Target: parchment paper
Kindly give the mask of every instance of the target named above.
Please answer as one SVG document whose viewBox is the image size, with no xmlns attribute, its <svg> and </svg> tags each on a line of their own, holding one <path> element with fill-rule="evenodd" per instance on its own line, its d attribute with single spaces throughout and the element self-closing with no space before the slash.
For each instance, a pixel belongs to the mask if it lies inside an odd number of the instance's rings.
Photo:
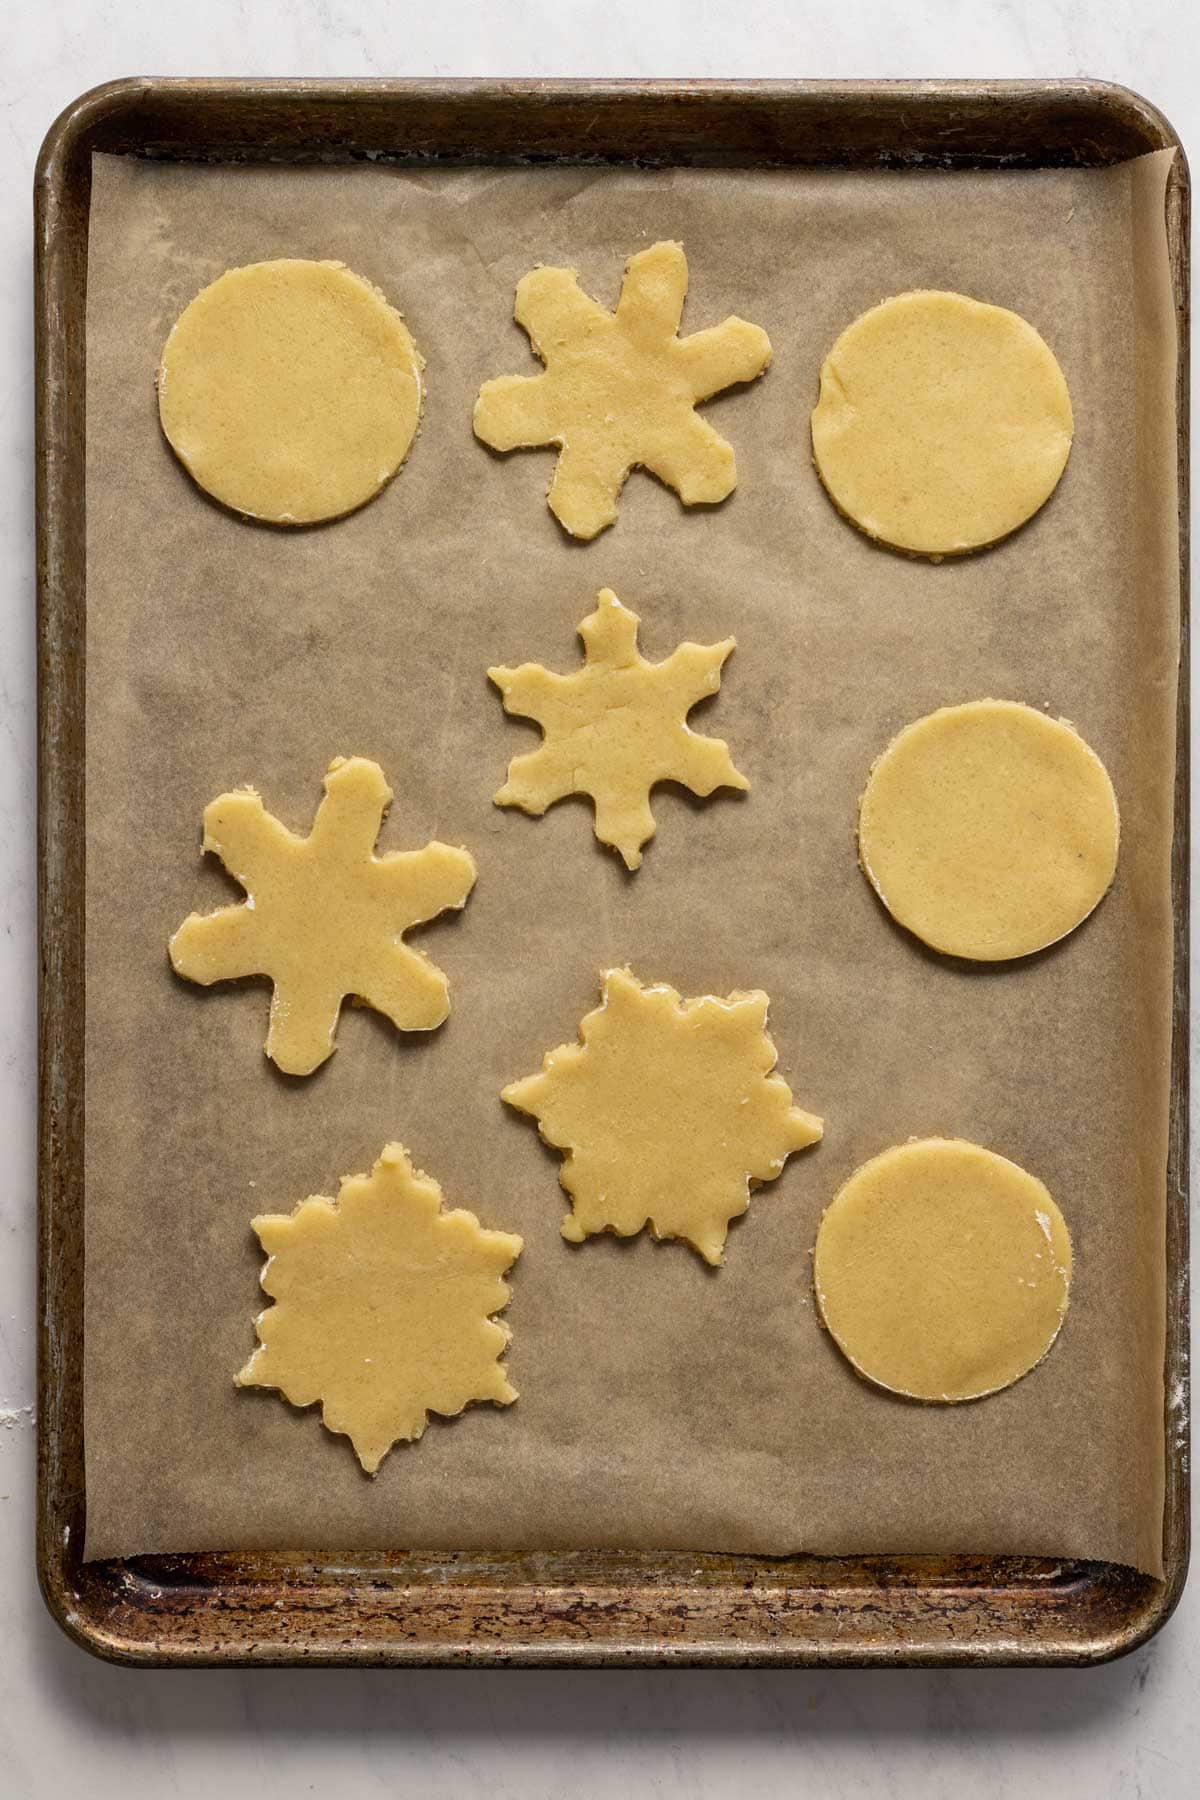
<svg viewBox="0 0 1200 1800">
<path fill-rule="evenodd" d="M 98 157 L 94 171 L 88 313 L 88 899 L 86 1335 L 87 1555 L 268 1547 L 655 1547 L 769 1552 L 947 1550 L 1089 1556 L 1160 1570 L 1170 920 L 1168 882 L 1177 632 L 1173 379 L 1175 349 L 1163 226 L 1164 159 L 1101 173 L 900 174 L 204 168 Z M 525 1235 L 510 1310 L 515 1408 L 479 1408 L 393 1453 L 373 1483 L 315 1413 L 232 1387 L 263 1303 L 249 1221 L 365 1169 L 393 1136 L 485 1223 Z M 575 1031 L 605 965 L 625 962 L 690 994 L 764 986 L 783 1073 L 827 1136 L 755 1197 L 715 1275 L 679 1244 L 561 1243 L 557 1162 L 497 1093 Z M 292 534 L 245 524 L 202 498 L 160 439 L 152 381 L 163 337 L 186 302 L 226 267 L 281 255 L 342 258 L 399 303 L 429 364 L 426 419 L 409 464 L 382 497 L 345 522 Z M 292 828 L 307 831 L 328 759 L 339 752 L 378 758 L 398 793 L 382 844 L 466 843 L 480 866 L 467 911 L 419 940 L 451 977 L 453 1017 L 435 1036 L 402 1038 L 369 1011 L 346 1008 L 333 1061 L 305 1082 L 281 1079 L 262 1057 L 269 991 L 260 983 L 202 991 L 171 976 L 164 946 L 184 914 L 232 896 L 198 848 L 203 805 L 247 781 Z M 841 328 L 883 295 L 925 285 L 962 290 L 1019 310 L 1048 337 L 1072 388 L 1077 438 L 1061 491 L 1027 528 L 993 552 L 935 567 L 874 548 L 836 515 L 810 469 L 807 424 L 822 356 Z M 1123 812 L 1117 887 L 1088 924 L 1050 954 L 1000 969 L 961 967 L 925 953 L 886 918 L 854 865 L 855 804 L 871 760 L 900 726 L 937 705 L 990 694 L 1025 699 L 1075 721 L 1112 771 Z M 1067 1215 L 1078 1262 L 1062 1340 L 1040 1370 L 997 1398 L 955 1409 L 906 1405 L 860 1383 L 818 1327 L 810 1293 L 810 1251 L 821 1210 L 856 1165 L 890 1143 L 921 1134 L 961 1135 L 997 1149 L 1043 1178 Z M 644 473 L 630 478 L 617 526 L 586 548 L 568 541 L 543 504 L 551 453 L 494 457 L 471 438 L 470 405 L 484 377 L 536 369 L 511 313 L 515 281 L 539 260 L 577 265 L 587 290 L 613 304 L 626 255 L 664 235 L 683 239 L 691 264 L 690 331 L 736 312 L 769 330 L 776 358 L 766 378 L 707 409 L 736 447 L 741 485 L 726 506 L 689 512 Z M 536 737 L 504 716 L 483 672 L 490 662 L 575 666 L 577 625 L 607 583 L 642 617 L 646 653 L 737 634 L 720 698 L 697 719 L 727 739 L 754 792 L 701 804 L 661 789 L 658 835 L 635 879 L 595 843 L 583 801 L 534 820 L 491 806 L 508 758 Z"/>
</svg>

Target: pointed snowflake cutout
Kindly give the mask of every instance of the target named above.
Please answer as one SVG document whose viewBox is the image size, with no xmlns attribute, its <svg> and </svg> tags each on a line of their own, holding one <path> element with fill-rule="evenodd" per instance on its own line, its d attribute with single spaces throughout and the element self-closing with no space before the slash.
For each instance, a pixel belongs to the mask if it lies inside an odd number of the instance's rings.
<svg viewBox="0 0 1200 1800">
<path fill-rule="evenodd" d="M 789 1086 L 773 1071 L 777 1058 L 766 1028 L 768 997 L 760 991 L 684 1000 L 666 984 L 643 987 L 628 969 L 604 974 L 601 1005 L 581 1020 L 580 1042 L 547 1052 L 540 1073 L 506 1086 L 501 1097 L 510 1105 L 535 1117 L 543 1140 L 565 1153 L 559 1180 L 574 1202 L 561 1230 L 572 1243 L 605 1231 L 629 1237 L 648 1224 L 655 1238 L 684 1238 L 710 1265 L 721 1263 L 729 1222 L 746 1211 L 751 1188 L 779 1176 L 787 1156 L 820 1140 L 823 1121 L 793 1105 Z"/>
<path fill-rule="evenodd" d="M 236 1385 L 274 1388 L 298 1408 L 320 1403 L 325 1427 L 349 1437 L 364 1471 L 373 1475 L 394 1443 L 421 1438 L 430 1412 L 453 1417 L 474 1401 L 507 1405 L 517 1398 L 499 1359 L 510 1341 L 508 1328 L 492 1316 L 508 1305 L 509 1288 L 501 1278 L 523 1249 L 521 1237 L 482 1228 L 469 1210 L 444 1211 L 439 1183 L 413 1168 L 402 1144 L 388 1144 L 370 1175 L 344 1178 L 336 1201 L 316 1196 L 300 1203 L 290 1215 L 262 1215 L 251 1221 L 268 1259 L 260 1279 L 263 1290 L 276 1301 L 255 1322 L 259 1346 L 235 1378 Z"/>
<path fill-rule="evenodd" d="M 661 664 L 648 663 L 638 650 L 639 617 L 625 608 L 610 589 L 599 592 L 597 608 L 578 628 L 586 652 L 583 668 L 563 676 L 535 664 L 488 669 L 489 678 L 500 690 L 506 712 L 534 720 L 544 732 L 543 745 L 510 761 L 505 784 L 493 797 L 498 806 L 515 806 L 537 817 L 570 793 L 587 793 L 594 801 L 596 837 L 619 851 L 630 871 L 641 866 L 641 846 L 655 834 L 656 826 L 649 802 L 650 789 L 658 782 L 674 780 L 704 798 L 721 786 L 747 791 L 751 783 L 734 767 L 725 741 L 694 734 L 686 724 L 687 713 L 702 699 L 719 691 L 722 665 L 736 645 L 732 637 L 710 647 L 684 642 Z"/>
<path fill-rule="evenodd" d="M 464 850 L 433 841 L 420 850 L 376 856 L 372 852 L 392 795 L 378 764 L 363 758 L 335 759 L 324 780 L 324 795 L 308 838 L 298 838 L 265 809 L 258 794 L 248 789 L 221 795 L 204 810 L 204 849 L 217 855 L 249 898 L 210 915 L 190 914 L 170 941 L 171 964 L 181 976 L 201 984 L 264 974 L 274 985 L 266 1052 L 282 1071 L 307 1076 L 331 1055 L 342 1001 L 349 995 L 386 1015 L 400 1031 L 429 1031 L 449 1015 L 447 978 L 429 959 L 400 940 L 405 930 L 465 904 L 477 875 L 472 857 Z"/>
<path fill-rule="evenodd" d="M 539 266 L 517 284 L 515 315 L 546 371 L 535 377 L 505 376 L 484 383 L 473 411 L 475 435 L 496 451 L 557 444 L 560 454 L 547 497 L 550 508 L 564 528 L 576 538 L 591 539 L 616 520 L 618 495 L 632 467 L 643 466 L 676 491 L 685 505 L 714 504 L 726 498 L 737 482 L 732 446 L 696 413 L 695 406 L 729 386 L 754 380 L 770 363 L 771 347 L 765 331 L 736 317 L 682 339 L 677 335 L 688 284 L 687 260 L 679 242 L 659 242 L 629 259 L 615 314 L 582 293 L 574 270 Z"/>
</svg>

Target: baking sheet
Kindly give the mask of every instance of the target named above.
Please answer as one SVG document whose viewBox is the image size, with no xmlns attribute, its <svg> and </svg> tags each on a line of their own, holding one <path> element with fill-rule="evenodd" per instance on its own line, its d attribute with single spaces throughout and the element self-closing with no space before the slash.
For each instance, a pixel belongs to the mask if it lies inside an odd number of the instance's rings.
<svg viewBox="0 0 1200 1800">
<path fill-rule="evenodd" d="M 244 1547 L 612 1547 L 1022 1552 L 1161 1565 L 1163 1269 L 1170 935 L 1168 871 L 1177 625 L 1172 316 L 1162 217 L 1165 156 L 1110 171 L 988 175 L 206 168 L 95 158 L 88 308 L 88 937 L 85 1425 L 89 1556 Z M 394 1136 L 486 1223 L 525 1235 L 508 1316 L 517 1407 L 474 1410 L 392 1455 L 373 1484 L 312 1412 L 232 1389 L 261 1303 L 249 1216 L 334 1187 Z M 827 1137 L 755 1198 L 716 1275 L 679 1244 L 560 1243 L 557 1163 L 496 1093 L 574 1031 L 606 963 L 625 962 L 688 993 L 765 986 L 783 1073 Z M 398 792 L 383 848 L 443 838 L 470 846 L 481 875 L 465 914 L 419 940 L 450 975 L 455 1013 L 433 1039 L 402 1039 L 368 1011 L 346 1009 L 334 1059 L 308 1083 L 286 1082 L 262 1058 L 267 989 L 193 989 L 169 974 L 164 943 L 185 912 L 225 900 L 230 885 L 198 858 L 202 806 L 224 787 L 252 781 L 290 826 L 306 829 L 331 755 L 374 755 Z M 157 434 L 152 377 L 163 336 L 194 292 L 228 265 L 282 254 L 341 257 L 400 303 L 428 363 L 428 410 L 409 465 L 382 498 L 346 522 L 291 535 L 242 524 L 200 497 Z M 806 423 L 822 354 L 844 323 L 885 294 L 920 285 L 960 288 L 1020 310 L 1048 336 L 1073 390 L 1077 442 L 1061 491 L 1027 529 L 988 555 L 932 568 L 876 550 L 835 516 L 807 463 Z M 853 864 L 854 804 L 870 759 L 900 725 L 935 705 L 994 692 L 1072 717 L 1109 766 L 1123 806 L 1123 856 L 1114 894 L 1065 945 L 1018 967 L 967 970 L 926 955 L 883 916 Z M 888 1143 L 926 1132 L 968 1136 L 1015 1158 L 1047 1182 L 1071 1223 L 1078 1264 L 1061 1343 L 1034 1376 L 979 1406 L 913 1407 L 860 1385 L 815 1324 L 807 1259 L 821 1209 L 853 1167 Z M 690 513 L 644 474 L 630 479 L 617 527 L 588 547 L 567 541 L 542 503 L 549 453 L 495 459 L 470 437 L 470 406 L 481 379 L 536 368 L 510 315 L 514 283 L 535 261 L 570 262 L 611 305 L 627 253 L 660 236 L 681 236 L 692 261 L 687 330 L 738 312 L 768 328 L 777 356 L 765 380 L 707 409 L 737 448 L 742 485 L 724 508 Z M 507 758 L 535 735 L 504 718 L 482 672 L 491 661 L 574 664 L 574 629 L 606 584 L 642 615 L 647 654 L 735 632 L 740 645 L 703 727 L 725 736 L 755 785 L 747 799 L 656 796 L 660 832 L 633 880 L 593 841 L 582 801 L 533 821 L 490 806 Z"/>
</svg>

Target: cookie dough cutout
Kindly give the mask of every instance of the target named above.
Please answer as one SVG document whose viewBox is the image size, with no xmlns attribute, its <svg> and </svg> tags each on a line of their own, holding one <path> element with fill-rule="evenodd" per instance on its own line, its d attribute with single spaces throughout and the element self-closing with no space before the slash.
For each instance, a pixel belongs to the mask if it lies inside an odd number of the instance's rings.
<svg viewBox="0 0 1200 1800">
<path fill-rule="evenodd" d="M 1119 848 L 1119 816 L 1115 792 L 1102 762 L 1070 725 L 1020 703 L 987 699 L 939 710 L 906 727 L 875 762 L 860 802 L 858 839 L 861 868 L 892 917 L 936 951 L 976 961 L 1004 961 L 1043 949 L 1071 932 L 1092 912 L 1113 882 Z"/>
<path fill-rule="evenodd" d="M 249 518 L 280 525 L 305 525 L 346 515 L 374 497 L 402 466 L 416 434 L 421 410 L 423 361 L 401 317 L 374 286 L 339 263 L 285 259 L 229 270 L 198 295 L 179 317 L 165 344 L 157 377 L 161 426 L 175 453 L 201 488 L 228 507 Z"/>
<path fill-rule="evenodd" d="M 820 1223 L 814 1256 L 814 1282 L 821 1319 L 860 1376 L 891 1392 L 923 1401 L 956 1402 L 978 1399 L 1005 1388 L 1035 1368 L 1054 1343 L 1067 1309 L 1072 1263 L 1070 1236 L 1059 1209 L 1041 1182 L 1016 1164 L 976 1144 L 931 1138 L 888 1149 L 858 1169 L 830 1204 Z"/>
<path fill-rule="evenodd" d="M 793 1104 L 791 1090 L 773 1070 L 778 1056 L 766 1030 L 768 998 L 760 991 L 685 1000 L 665 983 L 644 987 L 629 970 L 611 969 L 602 977 L 602 1004 L 582 1019 L 578 1042 L 547 1052 L 540 1072 L 503 1088 L 504 1102 L 536 1118 L 543 1141 L 565 1152 L 559 1179 L 573 1204 L 560 1229 L 574 1244 L 602 1231 L 628 1238 L 649 1225 L 655 1239 L 682 1238 L 713 1266 L 721 1263 L 729 1222 L 747 1210 L 751 1188 L 777 1178 L 788 1156 L 820 1140 L 823 1121 Z"/>
<path fill-rule="evenodd" d="M 261 1276 L 262 1289 L 276 1302 L 255 1321 L 259 1346 L 235 1378 L 236 1386 L 273 1388 L 297 1408 L 321 1404 L 325 1429 L 348 1436 L 364 1470 L 373 1476 L 394 1444 L 421 1438 L 431 1412 L 452 1418 L 477 1401 L 505 1406 L 518 1398 L 500 1361 L 510 1339 L 508 1327 L 494 1318 L 511 1296 L 502 1277 L 523 1250 L 520 1236 L 484 1229 L 469 1210 L 444 1211 L 439 1183 L 413 1168 L 402 1144 L 388 1144 L 370 1174 L 344 1178 L 336 1201 L 323 1197 L 307 1198 L 288 1215 L 262 1215 L 251 1221 L 268 1259 Z"/>
<path fill-rule="evenodd" d="M 838 509 L 867 535 L 897 549 L 931 557 L 961 554 L 991 545 L 1026 523 L 1050 497 L 1062 475 L 1071 447 L 1074 419 L 1067 384 L 1053 353 L 1032 325 L 1012 311 L 950 292 L 916 291 L 887 300 L 859 317 L 837 340 L 822 366 L 819 399 L 811 419 L 814 458 L 821 480 Z"/>
<path fill-rule="evenodd" d="M 450 1013 L 447 978 L 427 957 L 401 941 L 403 932 L 446 911 L 463 907 L 476 879 L 476 865 L 467 851 L 434 841 L 419 850 L 375 856 L 373 851 L 392 793 L 378 764 L 358 757 L 333 760 L 324 781 L 324 795 L 308 838 L 297 837 L 265 809 L 258 793 L 248 788 L 221 795 L 205 809 L 203 848 L 217 855 L 249 897 L 210 915 L 190 914 L 170 941 L 169 956 L 178 975 L 201 984 L 264 975 L 275 984 L 265 1053 L 287 1074 L 309 1075 L 333 1053 L 341 1004 L 350 995 L 387 1016 L 399 1031 L 430 1031 Z"/>
<path fill-rule="evenodd" d="M 639 619 L 607 588 L 597 595 L 597 608 L 578 627 L 585 651 L 584 668 L 564 677 L 537 664 L 489 668 L 489 679 L 499 688 L 506 712 L 536 721 L 545 735 L 541 747 L 511 760 L 505 783 L 493 798 L 496 806 L 515 806 L 537 817 L 569 794 L 586 793 L 594 800 L 596 838 L 618 851 L 631 872 L 642 864 L 642 847 L 657 831 L 648 796 L 654 784 L 671 779 L 704 798 L 721 786 L 746 791 L 751 783 L 734 767 L 725 741 L 692 733 L 685 721 L 688 711 L 720 688 L 720 668 L 737 644 L 733 637 L 708 647 L 685 641 L 661 664 L 646 662 L 638 648 Z"/>
<path fill-rule="evenodd" d="M 754 380 L 770 363 L 771 347 L 765 331 L 736 317 L 682 339 L 677 335 L 688 284 L 688 266 L 681 243 L 664 240 L 629 258 L 615 314 L 582 293 L 574 270 L 539 266 L 520 280 L 514 314 L 546 370 L 535 377 L 505 376 L 484 383 L 474 409 L 475 436 L 498 452 L 557 444 L 560 456 L 546 497 L 552 513 L 573 537 L 590 540 L 616 520 L 619 493 L 633 467 L 644 467 L 677 492 L 684 505 L 716 504 L 732 493 L 738 479 L 732 446 L 695 412 L 696 406 L 729 386 Z"/>
</svg>

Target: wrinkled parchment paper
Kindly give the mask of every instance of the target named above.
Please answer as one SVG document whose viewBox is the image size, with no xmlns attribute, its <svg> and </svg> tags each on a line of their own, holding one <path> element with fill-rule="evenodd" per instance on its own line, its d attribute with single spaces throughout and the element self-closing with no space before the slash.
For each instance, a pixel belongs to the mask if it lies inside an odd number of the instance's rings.
<svg viewBox="0 0 1200 1800">
<path fill-rule="evenodd" d="M 1101 173 L 896 174 L 208 168 L 96 159 L 88 305 L 88 925 L 86 1275 L 87 1554 L 269 1547 L 588 1547 L 1026 1552 L 1160 1566 L 1171 784 L 1177 637 L 1172 320 L 1163 229 L 1163 159 Z M 365 1169 L 393 1136 L 485 1223 L 525 1235 L 508 1315 L 517 1406 L 435 1423 L 370 1481 L 316 1416 L 231 1383 L 253 1345 L 260 1259 L 248 1222 Z M 557 1161 L 497 1092 L 575 1032 L 608 963 L 696 994 L 764 986 L 782 1072 L 827 1136 L 754 1199 L 716 1274 L 681 1244 L 561 1243 Z M 152 377 L 166 331 L 197 290 L 229 266 L 284 255 L 343 259 L 399 303 L 428 362 L 426 420 L 407 467 L 375 504 L 331 527 L 290 533 L 244 524 L 200 495 L 159 436 Z M 402 1038 L 371 1012 L 346 1008 L 333 1061 L 307 1082 L 281 1079 L 262 1056 L 269 991 L 261 984 L 200 990 L 171 976 L 165 943 L 184 914 L 233 897 L 198 848 L 203 805 L 223 789 L 249 782 L 293 829 L 307 831 L 328 759 L 341 752 L 378 758 L 397 792 L 383 847 L 465 842 L 480 868 L 466 913 L 418 937 L 451 978 L 453 1017 L 435 1036 Z M 1067 372 L 1078 434 L 1062 488 L 1028 528 L 991 553 L 934 567 L 874 548 L 836 515 L 810 469 L 807 424 L 823 352 L 849 320 L 885 295 L 921 285 L 958 289 L 1019 310 L 1042 330 Z M 855 803 L 871 760 L 900 726 L 937 705 L 990 694 L 1025 699 L 1074 720 L 1113 773 L 1124 834 L 1117 887 L 1090 922 L 1053 952 L 1008 968 L 961 968 L 924 952 L 885 917 L 854 864 Z M 1043 1368 L 997 1398 L 955 1409 L 904 1404 L 861 1384 L 817 1326 L 808 1254 L 823 1206 L 860 1161 L 912 1134 L 958 1134 L 995 1148 L 1044 1178 L 1069 1220 L 1078 1260 L 1067 1326 Z M 726 506 L 689 512 L 644 473 L 630 478 L 617 526 L 587 547 L 567 540 L 543 504 L 551 453 L 493 457 L 471 437 L 470 405 L 484 377 L 536 369 L 511 313 L 515 281 L 537 261 L 577 265 L 588 290 L 612 305 L 627 254 L 664 235 L 683 239 L 692 265 L 688 331 L 736 312 L 769 330 L 776 358 L 765 379 L 707 408 L 736 446 L 741 485 Z M 646 654 L 737 634 L 720 696 L 696 721 L 727 739 L 754 792 L 700 803 L 660 790 L 659 833 L 635 879 L 594 842 L 584 801 L 535 820 L 491 806 L 508 758 L 536 735 L 506 718 L 483 673 L 490 662 L 575 666 L 576 628 L 605 584 L 641 615 Z"/>
</svg>

